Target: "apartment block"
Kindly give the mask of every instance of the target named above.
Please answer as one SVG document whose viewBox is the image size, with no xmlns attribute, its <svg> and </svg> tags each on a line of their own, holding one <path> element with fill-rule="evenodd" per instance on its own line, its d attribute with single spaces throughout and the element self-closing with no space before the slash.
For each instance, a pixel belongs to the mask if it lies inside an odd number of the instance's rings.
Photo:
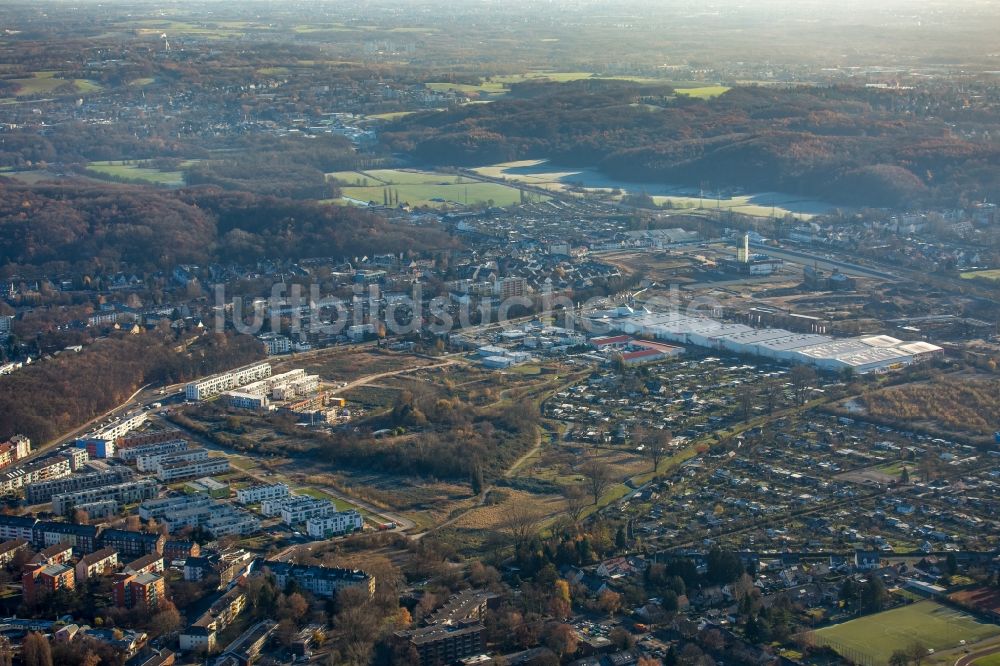
<svg viewBox="0 0 1000 666">
<path fill-rule="evenodd" d="M 57 455 L 64 457 L 69 461 L 71 472 L 77 472 L 84 468 L 90 459 L 89 453 L 85 449 L 70 447 L 59 451 Z"/>
<path fill-rule="evenodd" d="M 50 456 L 39 460 L 29 462 L 4 471 L 0 475 L 0 494 L 16 493 L 29 484 L 68 476 L 72 473 L 68 459 L 58 456 Z"/>
<path fill-rule="evenodd" d="M 137 469 L 141 472 L 154 473 L 158 471 L 161 464 L 171 464 L 181 462 L 191 462 L 208 460 L 208 451 L 202 448 L 190 449 L 185 448 L 185 450 L 174 452 L 142 455 L 136 458 Z"/>
<path fill-rule="evenodd" d="M 75 567 L 75 573 L 76 581 L 81 582 L 85 582 L 89 577 L 107 575 L 117 569 L 118 563 L 118 552 L 111 548 L 104 548 L 81 558 Z"/>
<path fill-rule="evenodd" d="M 166 539 L 164 535 L 127 530 L 115 529 L 104 529 L 100 535 L 100 543 L 101 547 L 113 548 L 118 551 L 121 556 L 130 557 L 137 557 L 154 553 L 161 553 Z"/>
<path fill-rule="evenodd" d="M 131 481 L 136 476 L 132 470 L 123 466 L 117 466 L 102 471 L 74 474 L 65 477 L 43 481 L 34 482 L 28 485 L 25 490 L 26 498 L 29 504 L 37 504 L 51 501 L 54 496 Z"/>
<path fill-rule="evenodd" d="M 204 460 L 172 463 L 161 463 L 156 473 L 157 478 L 162 482 L 167 483 L 187 478 L 216 475 L 228 472 L 230 467 L 228 459 L 223 457 L 217 457 Z"/>
<path fill-rule="evenodd" d="M 308 535 L 318 539 L 322 539 L 337 535 L 346 534 L 363 529 L 363 520 L 359 512 L 354 510 L 339 512 L 334 512 L 324 517 L 315 517 L 306 521 L 306 530 Z"/>
<path fill-rule="evenodd" d="M 32 517 L 26 516 L 0 515 L 0 540 L 6 541 L 15 540 L 24 540 L 28 542 L 33 542 L 33 529 L 38 520 Z"/>
<path fill-rule="evenodd" d="M 62 564 L 66 563 L 72 559 L 73 553 L 73 545 L 67 542 L 61 542 L 45 548 L 33 556 L 28 562 L 32 564 L 41 564 L 45 565 Z"/>
<path fill-rule="evenodd" d="M 12 539 L 0 543 L 0 566 L 6 566 L 13 561 L 17 553 L 27 549 L 30 545 L 28 541 L 24 539 Z"/>
<path fill-rule="evenodd" d="M 164 577 L 158 573 L 142 573 L 138 574 L 123 574 L 116 580 L 112 590 L 112 597 L 116 606 L 123 608 L 137 608 L 145 610 L 155 610 L 166 597 L 166 587 Z"/>
<path fill-rule="evenodd" d="M 54 495 L 51 501 L 51 511 L 58 515 L 67 515 L 76 508 L 83 508 L 83 505 L 111 501 L 117 504 L 129 504 L 155 498 L 158 492 L 159 484 L 151 479 L 139 479 L 139 480 L 124 482 Z"/>
<path fill-rule="evenodd" d="M 330 501 L 317 499 L 305 496 L 298 496 L 290 499 L 282 505 L 279 514 L 284 524 L 291 525 L 304 522 L 312 518 L 326 517 L 335 511 L 335 507 Z"/>
<path fill-rule="evenodd" d="M 123 568 L 123 572 L 129 574 L 160 573 L 164 571 L 165 565 L 163 556 L 159 553 L 153 552 L 125 564 Z"/>
<path fill-rule="evenodd" d="M 160 430 L 126 435 L 119 439 L 117 443 L 118 455 L 133 448 L 175 441 L 183 439 L 182 431 L 175 429 L 167 429 L 165 430 Z"/>
<path fill-rule="evenodd" d="M 43 596 L 54 593 L 59 590 L 66 589 L 71 590 L 75 588 L 75 569 L 67 564 L 58 564 L 48 565 L 36 564 L 27 567 L 22 575 L 23 599 L 30 604 L 37 603 Z"/>
<path fill-rule="evenodd" d="M 85 513 L 88 520 L 99 520 L 117 515 L 120 509 L 119 503 L 114 500 L 103 500 L 87 503 L 77 504 L 73 512 L 75 517 L 77 511 Z"/>
<path fill-rule="evenodd" d="M 254 504 L 269 500 L 280 500 L 288 498 L 290 493 L 287 485 L 283 483 L 277 483 L 275 484 L 260 484 L 241 489 L 236 491 L 236 501 L 241 504 Z"/>
<path fill-rule="evenodd" d="M 260 362 L 252 364 L 227 372 L 218 374 L 187 384 L 185 388 L 185 398 L 190 401 L 198 401 L 210 398 L 222 393 L 271 376 L 271 367 L 269 363 Z"/>
<path fill-rule="evenodd" d="M 247 595 L 241 587 L 236 586 L 219 598 L 211 607 L 180 634 L 180 649 L 186 651 L 202 649 L 209 653 L 215 652 L 217 648 L 216 635 L 231 624 L 247 606 Z"/>
<path fill-rule="evenodd" d="M 77 553 L 91 553 L 98 549 L 98 528 L 93 526 L 47 521 L 37 521 L 33 528 L 33 543 L 38 548 L 45 548 L 63 542 L 69 542 Z"/>
<path fill-rule="evenodd" d="M 189 446 L 188 441 L 181 439 L 174 439 L 168 441 L 156 443 L 149 443 L 126 448 L 119 447 L 116 453 L 117 458 L 128 463 L 136 462 L 139 457 L 146 456 L 166 455 L 186 451 Z"/>
<path fill-rule="evenodd" d="M 459 623 L 454 625 L 438 624 L 410 630 L 396 632 L 393 637 L 399 642 L 407 643 L 414 648 L 419 656 L 421 666 L 435 666 L 439 664 L 451 664 L 463 658 L 481 654 L 484 648 L 485 626 L 477 621 Z"/>
<path fill-rule="evenodd" d="M 274 574 L 278 588 L 283 589 L 291 579 L 300 587 L 319 597 L 333 597 L 339 590 L 354 588 L 366 590 L 370 597 L 374 595 L 375 583 L 374 576 L 360 570 L 301 565 L 275 561 L 264 561 L 264 568 Z"/>
</svg>

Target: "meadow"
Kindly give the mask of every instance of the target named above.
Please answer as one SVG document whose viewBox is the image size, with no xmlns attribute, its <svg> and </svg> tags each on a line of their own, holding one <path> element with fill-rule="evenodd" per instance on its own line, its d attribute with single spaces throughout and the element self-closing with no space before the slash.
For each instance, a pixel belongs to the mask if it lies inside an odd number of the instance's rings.
<svg viewBox="0 0 1000 666">
<path fill-rule="evenodd" d="M 646 77 L 624 76 L 603 76 L 588 72 L 566 72 L 532 71 L 522 74 L 493 76 L 486 78 L 479 84 L 465 84 L 442 82 L 429 82 L 425 84 L 427 88 L 437 91 L 454 91 L 469 95 L 489 97 L 497 97 L 507 93 L 510 85 L 530 81 L 546 81 L 563 83 L 587 79 L 600 80 L 621 80 L 644 84 L 664 84 L 674 86 L 678 95 L 706 99 L 720 95 L 729 90 L 727 86 L 711 85 L 706 86 L 689 82 L 676 82 Z"/>
<path fill-rule="evenodd" d="M 112 177 L 146 182 L 163 186 L 180 186 L 184 184 L 182 171 L 161 171 L 157 169 L 141 166 L 137 163 L 117 161 L 104 161 L 90 162 L 87 166 L 87 170 L 96 174 Z"/>
<path fill-rule="evenodd" d="M 1000 269 L 989 269 L 991 270 L 970 271 L 961 273 L 960 276 L 963 279 L 987 279 L 996 281 L 1000 281 Z"/>
<path fill-rule="evenodd" d="M 521 202 L 521 192 L 515 187 L 480 181 L 472 178 L 429 172 L 410 170 L 379 169 L 370 171 L 356 172 L 352 171 L 327 174 L 328 178 L 341 182 L 342 198 L 359 202 L 383 203 L 386 191 L 398 195 L 399 204 L 407 203 L 414 207 L 425 206 L 435 208 L 484 204 L 491 202 L 496 206 L 510 206 Z"/>
<path fill-rule="evenodd" d="M 10 79 L 8 81 L 16 85 L 15 95 L 19 97 L 51 94 L 62 86 L 68 85 L 72 87 L 75 94 L 85 94 L 95 92 L 101 89 L 100 85 L 87 79 L 71 79 L 55 78 L 59 72 L 51 71 L 34 72 L 31 77 Z"/>
<path fill-rule="evenodd" d="M 934 651 L 958 647 L 962 640 L 969 644 L 1000 635 L 1000 626 L 979 621 L 969 614 L 949 608 L 933 601 L 926 600 L 920 602 L 821 629 L 815 632 L 817 643 L 829 645 L 845 656 L 859 662 L 866 661 L 873 664 L 887 664 L 893 651 L 906 648 L 917 642 Z"/>
</svg>

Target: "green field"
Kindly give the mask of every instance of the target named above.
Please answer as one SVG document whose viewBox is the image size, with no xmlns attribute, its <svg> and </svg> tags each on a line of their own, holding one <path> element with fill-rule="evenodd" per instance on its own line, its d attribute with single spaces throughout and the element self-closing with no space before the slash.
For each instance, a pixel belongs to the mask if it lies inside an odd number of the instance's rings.
<svg viewBox="0 0 1000 666">
<path fill-rule="evenodd" d="M 963 279 L 970 279 L 979 278 L 1000 281 L 1000 269 L 989 269 L 991 270 L 972 271 L 960 273 L 960 277 Z"/>
<path fill-rule="evenodd" d="M 52 94 L 58 87 L 70 85 L 74 92 L 66 94 L 86 94 L 101 90 L 101 85 L 86 79 L 71 79 L 55 78 L 58 72 L 50 71 L 35 72 L 31 78 L 19 78 L 7 80 L 17 86 L 15 93 L 17 97 Z"/>
<path fill-rule="evenodd" d="M 621 80 L 644 84 L 664 84 L 674 86 L 677 94 L 704 99 L 718 96 L 728 91 L 729 87 L 714 85 L 703 86 L 687 82 L 681 83 L 646 77 L 624 76 L 603 76 L 588 72 L 567 72 L 533 71 L 522 74 L 495 76 L 487 78 L 477 85 L 440 82 L 430 82 L 425 84 L 429 89 L 437 91 L 455 91 L 470 95 L 500 96 L 506 93 L 510 85 L 532 80 L 558 82 L 562 83 L 586 79 L 613 80 Z"/>
<path fill-rule="evenodd" d="M 864 656 L 874 664 L 886 664 L 894 650 L 904 649 L 916 642 L 936 651 L 958 647 L 962 639 L 969 645 L 988 638 L 1000 635 L 1000 626 L 979 621 L 969 614 L 946 607 L 933 601 L 927 600 L 815 631 L 817 643 L 829 645 L 847 657 Z"/>
<path fill-rule="evenodd" d="M 179 186 L 184 184 L 182 171 L 162 171 L 152 168 L 143 167 L 133 163 L 123 163 L 119 160 L 111 162 L 92 162 L 87 165 L 87 170 L 100 174 L 127 179 L 144 181 L 154 184 L 166 186 Z"/>
<path fill-rule="evenodd" d="M 507 206 L 521 203 L 521 194 L 517 188 L 499 184 L 479 181 L 470 178 L 437 173 L 411 170 L 377 169 L 363 172 L 335 172 L 327 175 L 341 183 L 342 195 L 345 199 L 383 204 L 386 188 L 393 193 L 398 192 L 400 204 L 407 203 L 412 206 L 425 206 L 436 208 L 471 205 L 491 202 L 496 206 Z"/>
<path fill-rule="evenodd" d="M 995 654 L 991 655 L 978 659 L 973 662 L 973 666 L 1000 666 L 1000 652 Z"/>
</svg>

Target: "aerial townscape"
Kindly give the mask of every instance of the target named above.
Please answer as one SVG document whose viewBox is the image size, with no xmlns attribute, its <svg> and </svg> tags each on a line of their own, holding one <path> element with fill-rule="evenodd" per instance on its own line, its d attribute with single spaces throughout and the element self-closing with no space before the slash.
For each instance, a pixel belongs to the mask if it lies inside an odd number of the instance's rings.
<svg viewBox="0 0 1000 666">
<path fill-rule="evenodd" d="M 1000 666 L 1000 5 L 994 0 L 712 0 L 452 0 L 245 0 L 3 0 L 0 4 L 0 666 Z"/>
</svg>

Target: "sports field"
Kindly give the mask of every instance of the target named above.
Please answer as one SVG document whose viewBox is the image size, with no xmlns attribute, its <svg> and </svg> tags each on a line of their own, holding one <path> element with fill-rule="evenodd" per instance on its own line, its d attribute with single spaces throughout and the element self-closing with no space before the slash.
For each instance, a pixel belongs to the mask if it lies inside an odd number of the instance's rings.
<svg viewBox="0 0 1000 666">
<path fill-rule="evenodd" d="M 934 651 L 958 647 L 963 640 L 969 645 L 988 638 L 1000 635 L 1000 626 L 979 621 L 971 615 L 942 605 L 934 601 L 927 600 L 815 631 L 817 643 L 829 645 L 843 655 L 860 663 L 887 664 L 893 651 L 906 648 L 917 642 Z"/>
<path fill-rule="evenodd" d="M 422 206 L 441 208 L 489 203 L 501 207 L 521 203 L 521 193 L 517 188 L 499 184 L 480 181 L 465 177 L 414 170 L 378 169 L 366 171 L 350 171 L 327 174 L 328 178 L 334 179 L 341 183 L 342 198 L 364 203 L 371 202 L 383 204 L 386 192 L 394 195 L 398 193 L 399 204 L 407 203 L 412 206 Z"/>
</svg>

